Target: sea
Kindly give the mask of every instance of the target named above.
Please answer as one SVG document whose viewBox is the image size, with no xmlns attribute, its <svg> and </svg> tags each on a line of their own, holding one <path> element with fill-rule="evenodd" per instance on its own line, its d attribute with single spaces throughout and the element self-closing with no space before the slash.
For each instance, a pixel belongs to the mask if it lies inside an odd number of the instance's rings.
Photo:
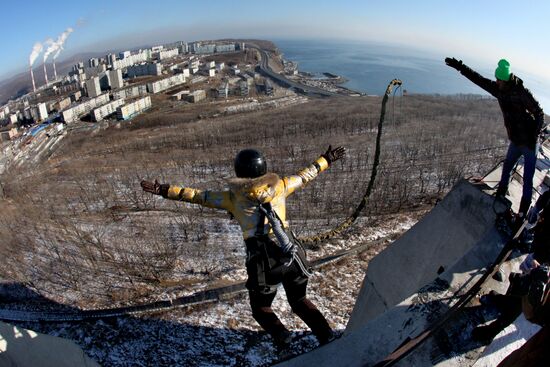
<svg viewBox="0 0 550 367">
<path fill-rule="evenodd" d="M 292 40 L 276 39 L 274 42 L 286 60 L 297 62 L 300 72 L 307 72 L 322 78 L 324 72 L 335 74 L 347 79 L 343 86 L 362 93 L 374 95 L 382 95 L 390 81 L 395 78 L 401 79 L 403 83 L 402 88 L 409 93 L 450 95 L 455 94 L 471 94 L 488 95 L 485 91 L 472 83 L 455 70 L 447 66 L 444 61 L 445 56 L 461 58 L 460 55 L 451 55 L 439 54 L 435 51 L 427 51 L 404 46 L 389 45 L 374 42 L 352 41 L 318 40 Z M 518 73 L 525 83 L 549 114 L 550 112 L 550 85 L 545 85 L 534 77 Z M 468 65 L 481 74 L 492 79 L 494 72 L 494 68 L 486 63 L 480 63 L 479 68 L 475 61 L 469 62 L 465 61 Z"/>
</svg>

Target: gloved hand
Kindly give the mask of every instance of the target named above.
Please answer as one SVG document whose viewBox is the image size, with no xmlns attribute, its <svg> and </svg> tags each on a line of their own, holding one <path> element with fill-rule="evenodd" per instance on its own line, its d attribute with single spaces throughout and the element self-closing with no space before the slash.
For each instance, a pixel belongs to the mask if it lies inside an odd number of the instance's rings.
<svg viewBox="0 0 550 367">
<path fill-rule="evenodd" d="M 323 155 L 322 153 L 322 157 L 326 159 L 329 164 L 329 165 L 338 160 L 346 156 L 346 150 L 345 148 L 341 146 L 334 149 L 333 150 L 331 145 L 330 144 L 327 150 Z"/>
<path fill-rule="evenodd" d="M 457 58 L 452 58 L 447 57 L 445 60 L 446 65 L 447 65 L 457 70 L 459 70 L 462 68 L 463 64 L 464 63 L 460 60 L 455 59 Z"/>
<path fill-rule="evenodd" d="M 157 195 L 162 195 L 163 197 L 167 197 L 168 191 L 168 190 L 170 186 L 169 184 L 160 184 L 156 179 L 154 183 L 152 182 L 143 180 L 140 184 L 142 188 L 145 192 L 148 192 Z"/>
</svg>

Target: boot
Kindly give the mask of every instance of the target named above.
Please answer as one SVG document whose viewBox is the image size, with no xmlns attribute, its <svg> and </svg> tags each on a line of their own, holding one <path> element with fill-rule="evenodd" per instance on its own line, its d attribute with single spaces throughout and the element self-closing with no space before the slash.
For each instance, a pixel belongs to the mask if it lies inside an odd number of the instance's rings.
<svg viewBox="0 0 550 367">
<path fill-rule="evenodd" d="M 285 330 L 274 334 L 272 334 L 273 340 L 278 352 L 285 352 L 289 349 L 292 339 L 292 334 L 288 331 Z"/>
<path fill-rule="evenodd" d="M 327 344 L 336 338 L 336 335 L 334 331 L 330 329 L 329 331 L 321 335 L 316 335 L 317 338 L 320 345 L 321 346 Z"/>
<path fill-rule="evenodd" d="M 273 341 L 276 351 L 277 357 L 279 361 L 284 361 L 289 359 L 293 357 L 294 353 L 291 347 L 292 338 L 292 334 L 288 331 L 284 331 L 277 334 L 272 334 Z"/>
</svg>

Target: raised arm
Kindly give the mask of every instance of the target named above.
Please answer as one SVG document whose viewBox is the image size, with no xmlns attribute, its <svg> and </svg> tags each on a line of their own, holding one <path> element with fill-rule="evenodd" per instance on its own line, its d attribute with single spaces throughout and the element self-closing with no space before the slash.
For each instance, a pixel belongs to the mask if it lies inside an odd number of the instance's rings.
<svg viewBox="0 0 550 367">
<path fill-rule="evenodd" d="M 447 57 L 445 60 L 446 65 L 450 66 L 458 71 L 467 78 L 474 83 L 492 95 L 496 97 L 496 93 L 498 92 L 498 88 L 496 82 L 490 79 L 484 77 L 463 63 L 462 60 L 458 60 L 455 58 L 451 58 Z"/>
<path fill-rule="evenodd" d="M 188 202 L 207 207 L 229 210 L 230 206 L 230 193 L 227 191 L 204 191 L 191 188 L 174 186 L 167 184 L 161 184 L 156 180 L 153 182 L 143 180 L 145 181 L 141 181 L 141 186 L 144 191 L 157 195 L 160 195 L 168 199 Z"/>
<path fill-rule="evenodd" d="M 338 147 L 334 149 L 329 145 L 327 151 L 314 161 L 312 164 L 301 170 L 295 175 L 290 176 L 283 178 L 287 196 L 291 194 L 296 190 L 304 186 L 309 182 L 318 176 L 318 174 L 326 170 L 334 162 L 344 157 L 345 157 L 346 151 L 344 147 Z"/>
</svg>

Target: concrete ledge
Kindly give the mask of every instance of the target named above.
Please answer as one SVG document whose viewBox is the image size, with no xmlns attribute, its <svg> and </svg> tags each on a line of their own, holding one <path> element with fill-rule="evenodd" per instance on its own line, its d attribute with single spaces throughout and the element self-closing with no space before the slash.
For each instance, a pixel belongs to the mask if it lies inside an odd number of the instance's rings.
<svg viewBox="0 0 550 367">
<path fill-rule="evenodd" d="M 34 367 L 38 366 L 45 367 L 99 367 L 99 364 L 87 357 L 81 348 L 77 346 L 74 342 L 60 338 L 38 333 L 23 328 L 0 322 L 0 366 L 4 367 Z"/>
<path fill-rule="evenodd" d="M 429 283 L 441 273 L 452 266 L 483 237 L 486 232 L 493 228 L 496 217 L 493 208 L 494 198 L 484 192 L 477 186 L 462 179 L 451 191 L 432 211 L 406 233 L 370 262 L 354 309 L 345 333 L 358 328 L 384 312 L 415 292 L 421 287 Z"/>
</svg>

